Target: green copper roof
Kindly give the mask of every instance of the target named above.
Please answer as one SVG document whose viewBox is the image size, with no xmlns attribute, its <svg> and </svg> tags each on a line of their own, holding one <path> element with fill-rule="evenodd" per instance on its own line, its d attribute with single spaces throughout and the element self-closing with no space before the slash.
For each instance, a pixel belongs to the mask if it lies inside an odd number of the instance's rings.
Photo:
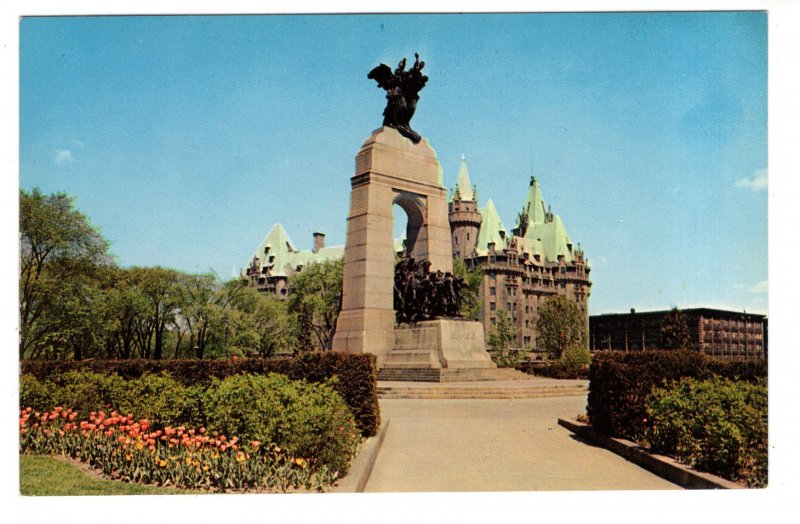
<svg viewBox="0 0 800 524">
<path fill-rule="evenodd" d="M 530 183 L 529 189 L 526 200 L 523 206 L 523 210 L 528 214 L 529 223 L 540 224 L 546 223 L 545 222 L 546 211 L 543 199 L 541 188 L 536 177 L 532 177 Z"/>
<path fill-rule="evenodd" d="M 572 262 L 572 253 L 568 247 L 573 244 L 567 233 L 559 216 L 555 214 L 551 222 L 536 224 L 530 224 L 525 236 L 526 239 L 540 243 L 544 257 L 548 262 L 558 262 L 558 255 L 563 255 L 566 263 Z"/>
<path fill-rule="evenodd" d="M 488 247 L 489 243 L 495 243 L 495 249 L 500 252 L 505 246 L 505 242 L 504 237 L 508 237 L 507 231 L 501 220 L 493 202 L 490 197 L 485 207 L 479 210 L 482 216 L 482 222 L 479 233 L 476 247 L 476 251 L 479 256 L 488 254 Z"/>
<path fill-rule="evenodd" d="M 522 237 L 516 237 L 518 246 L 518 253 L 521 255 L 527 252 L 530 260 L 534 260 L 537 253 L 541 258 L 544 253 L 544 248 L 540 240 Z"/>
<path fill-rule="evenodd" d="M 344 246 L 322 248 L 315 254 L 310 250 L 297 250 L 287 233 L 281 224 L 275 224 L 259 246 L 254 255 L 258 257 L 262 268 L 267 267 L 269 276 L 288 276 L 297 270 L 297 266 L 304 266 L 309 264 L 343 257 Z"/>
<path fill-rule="evenodd" d="M 287 277 L 298 271 L 298 269 L 308 265 L 343 258 L 345 246 L 322 247 L 316 254 L 311 250 L 297 250 L 281 224 L 275 224 L 256 250 L 254 257 L 258 257 L 261 268 L 268 267 L 268 276 L 277 277 Z M 403 248 L 404 237 L 394 240 L 395 251 L 400 252 Z"/>
<path fill-rule="evenodd" d="M 291 253 L 296 252 L 296 248 L 282 225 L 278 223 L 274 225 L 259 246 L 254 254 L 259 260 L 262 267 L 267 267 L 271 274 L 283 275 L 283 264 L 287 260 Z"/>
<path fill-rule="evenodd" d="M 474 195 L 466 164 L 465 156 L 463 154 L 462 157 L 457 181 L 456 190 L 459 195 L 461 200 L 474 200 Z"/>
</svg>

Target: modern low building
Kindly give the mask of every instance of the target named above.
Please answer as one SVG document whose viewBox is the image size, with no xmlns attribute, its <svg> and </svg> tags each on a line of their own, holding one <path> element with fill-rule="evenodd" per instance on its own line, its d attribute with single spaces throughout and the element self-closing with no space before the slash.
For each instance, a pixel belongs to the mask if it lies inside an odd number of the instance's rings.
<svg viewBox="0 0 800 524">
<path fill-rule="evenodd" d="M 519 348 L 536 348 L 536 322 L 540 305 L 551 296 L 562 295 L 575 302 L 583 314 L 588 328 L 589 316 L 590 269 L 583 251 L 570 238 L 559 216 L 546 207 L 538 179 L 532 178 L 514 229 L 508 232 L 490 198 L 482 209 L 478 207 L 477 188 L 471 184 L 465 160 L 462 156 L 456 185 L 451 192 L 448 206 L 453 256 L 464 260 L 468 267 L 481 267 L 485 276 L 479 293 L 483 306 L 479 319 L 483 323 L 486 334 L 496 324 L 498 312 L 504 311 L 517 327 Z M 282 226 L 276 223 L 259 245 L 243 275 L 252 287 L 275 294 L 284 300 L 289 292 L 289 277 L 309 264 L 342 258 L 345 246 L 325 247 L 325 234 L 315 232 L 312 250 L 298 250 Z M 395 250 L 399 255 L 404 252 L 403 239 L 396 239 Z"/>
<path fill-rule="evenodd" d="M 680 311 L 688 326 L 693 348 L 710 355 L 736 360 L 766 360 L 768 351 L 768 341 L 767 336 L 768 320 L 765 315 L 706 308 L 693 308 Z M 631 309 L 630 313 L 593 315 L 589 318 L 590 347 L 592 351 L 610 350 L 633 351 L 661 349 L 661 327 L 665 318 L 669 314 L 670 310 L 642 312 Z"/>
</svg>

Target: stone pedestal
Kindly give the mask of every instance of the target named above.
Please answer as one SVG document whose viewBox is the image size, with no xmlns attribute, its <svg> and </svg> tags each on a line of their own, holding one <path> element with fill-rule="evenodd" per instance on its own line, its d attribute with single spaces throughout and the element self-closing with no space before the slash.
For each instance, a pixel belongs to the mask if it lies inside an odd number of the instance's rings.
<svg viewBox="0 0 800 524">
<path fill-rule="evenodd" d="M 425 139 L 416 145 L 393 129 L 384 127 L 377 130 L 365 141 L 356 157 L 356 171 L 351 180 L 351 199 L 344 259 L 342 305 L 333 342 L 333 351 L 376 354 L 381 368 L 387 354 L 395 345 L 394 329 L 393 290 L 395 256 L 393 242 L 392 206 L 397 203 L 408 215 L 407 237 L 411 256 L 431 261 L 431 270 L 452 271 L 451 239 L 445 188 L 441 185 L 441 169 L 434 151 Z"/>
<path fill-rule="evenodd" d="M 382 368 L 389 369 L 405 368 L 410 369 L 432 368 L 463 369 L 491 369 L 496 368 L 485 348 L 483 325 L 479 322 L 453 319 L 437 319 L 409 325 L 402 325 L 394 328 L 394 346 L 386 355 Z"/>
</svg>

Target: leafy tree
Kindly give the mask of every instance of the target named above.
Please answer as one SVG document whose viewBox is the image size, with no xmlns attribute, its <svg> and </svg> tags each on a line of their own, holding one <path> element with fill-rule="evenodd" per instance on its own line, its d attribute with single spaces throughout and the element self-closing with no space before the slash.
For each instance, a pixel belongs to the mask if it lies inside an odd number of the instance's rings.
<svg viewBox="0 0 800 524">
<path fill-rule="evenodd" d="M 101 297 L 100 310 L 98 317 L 104 328 L 105 345 L 107 358 L 131 358 L 133 355 L 138 327 L 148 315 L 148 302 L 146 297 L 140 293 L 133 280 L 132 271 L 125 269 L 116 269 L 106 272 L 104 286 Z"/>
<path fill-rule="evenodd" d="M 548 299 L 539 309 L 536 324 L 536 339 L 538 347 L 548 352 L 553 360 L 561 357 L 568 348 L 583 348 L 588 346 L 584 316 L 577 305 L 562 295 L 556 295 Z"/>
<path fill-rule="evenodd" d="M 138 323 L 139 327 L 137 335 L 139 348 L 144 358 L 162 359 L 163 354 L 163 336 L 168 324 L 172 323 L 175 314 L 180 304 L 180 273 L 176 271 L 159 267 L 143 267 L 131 269 L 131 276 L 133 284 L 146 300 L 148 304 L 148 316 L 141 319 Z"/>
<path fill-rule="evenodd" d="M 80 360 L 84 358 L 98 356 L 97 351 L 101 348 L 103 325 L 98 320 L 101 295 L 98 280 L 82 275 L 70 278 L 63 281 L 52 301 L 40 320 L 40 324 L 47 333 L 41 340 L 38 349 L 38 357 L 49 359 L 71 359 Z"/>
<path fill-rule="evenodd" d="M 661 345 L 662 349 L 679 350 L 688 350 L 693 348 L 688 326 L 682 314 L 678 308 L 675 306 L 665 318 L 662 324 L 660 333 Z"/>
<path fill-rule="evenodd" d="M 479 298 L 480 288 L 483 281 L 483 272 L 480 267 L 468 269 L 464 261 L 458 258 L 453 258 L 453 274 L 463 278 L 465 285 L 461 292 L 461 302 L 460 313 L 464 318 L 476 321 L 482 308 L 482 304 Z"/>
<path fill-rule="evenodd" d="M 300 305 L 295 315 L 297 319 L 297 334 L 294 346 L 294 354 L 296 354 L 312 350 L 316 346 L 312 338 L 312 334 L 314 331 L 312 317 L 306 306 Z"/>
<path fill-rule="evenodd" d="M 333 337 L 335 333 L 336 323 L 341 306 L 343 267 L 343 260 L 332 260 L 319 263 L 310 264 L 301 272 L 290 277 L 289 310 L 301 316 L 305 315 L 321 349 L 331 349 Z"/>
<path fill-rule="evenodd" d="M 114 264 L 107 253 L 108 243 L 90 223 L 86 217 L 75 209 L 73 199 L 62 192 L 45 196 L 36 188 L 30 193 L 20 190 L 20 255 L 19 302 L 20 331 L 19 336 L 19 358 L 40 358 L 64 333 L 59 333 L 68 323 L 66 318 L 58 316 L 72 311 L 66 305 L 72 293 L 89 282 L 77 282 L 95 274 L 99 267 Z M 73 311 L 75 315 L 86 315 L 89 304 L 84 302 L 78 311 Z M 76 331 L 70 335 L 74 347 Z M 82 336 L 88 336 L 84 329 Z M 83 323 L 84 328 L 89 324 Z"/>
<path fill-rule="evenodd" d="M 490 354 L 492 359 L 497 365 L 502 367 L 513 366 L 520 362 L 527 353 L 522 351 L 511 349 L 517 339 L 517 331 L 512 321 L 508 316 L 505 311 L 498 311 L 495 324 L 489 331 L 487 343 L 490 349 Z"/>
<path fill-rule="evenodd" d="M 194 357 L 200 359 L 204 357 L 207 347 L 216 334 L 214 328 L 223 321 L 224 312 L 220 306 L 219 286 L 217 281 L 213 275 L 188 275 L 181 278 L 180 296 L 175 305 L 180 307 L 180 316 L 190 337 L 189 344 L 195 352 Z"/>
<path fill-rule="evenodd" d="M 287 304 L 271 294 L 263 293 L 248 287 L 244 287 L 233 303 L 235 331 L 234 347 L 242 348 L 242 354 L 252 353 L 262 357 L 269 357 L 279 354 L 291 354 L 295 344 L 297 325 L 295 315 L 289 313 Z"/>
</svg>

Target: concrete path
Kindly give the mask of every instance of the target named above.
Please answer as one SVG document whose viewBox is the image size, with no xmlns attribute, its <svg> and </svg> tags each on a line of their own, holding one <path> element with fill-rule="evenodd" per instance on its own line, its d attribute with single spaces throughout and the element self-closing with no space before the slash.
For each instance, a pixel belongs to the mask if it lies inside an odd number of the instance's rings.
<svg viewBox="0 0 800 524">
<path fill-rule="evenodd" d="M 643 490 L 680 488 L 604 449 L 580 440 L 557 424 L 557 417 L 572 418 L 585 411 L 586 397 L 573 396 L 530 399 L 495 400 L 380 400 L 382 418 L 392 421 L 364 491 L 371 492 L 535 491 L 540 490 Z"/>
</svg>

